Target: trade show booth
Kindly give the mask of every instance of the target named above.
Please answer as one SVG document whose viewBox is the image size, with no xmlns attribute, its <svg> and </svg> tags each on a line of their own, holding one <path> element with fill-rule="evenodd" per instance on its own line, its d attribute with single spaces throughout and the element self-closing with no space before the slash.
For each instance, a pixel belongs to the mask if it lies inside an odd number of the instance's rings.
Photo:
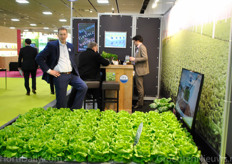
<svg viewBox="0 0 232 164">
<path fill-rule="evenodd" d="M 78 17 L 71 18 L 72 23 L 72 41 L 76 55 L 86 50 L 87 46 L 90 41 L 98 42 L 99 52 L 103 56 L 111 55 L 109 59 L 112 65 L 101 67 L 105 72 L 104 81 L 115 81 L 118 85 L 119 95 L 111 91 L 107 91 L 106 95 L 112 98 L 119 96 L 119 109 L 116 113 L 117 105 L 107 104 L 104 109 L 114 109 L 101 112 L 97 110 L 86 110 L 82 109 L 71 112 L 65 109 L 59 111 L 38 109 L 34 109 L 17 119 L 15 123 L 9 123 L 1 128 L 9 128 L 0 133 L 0 145 L 3 140 L 9 145 L 0 146 L 0 153 L 4 148 L 4 161 L 9 157 L 19 157 L 22 162 L 23 158 L 16 150 L 21 148 L 24 142 L 23 133 L 25 129 L 29 129 L 31 133 L 26 133 L 26 140 L 36 134 L 32 127 L 38 127 L 41 136 L 56 139 L 45 144 L 38 139 L 32 142 L 24 148 L 33 152 L 23 154 L 30 158 L 38 156 L 44 160 L 53 160 L 87 162 L 128 162 L 147 163 L 151 162 L 158 163 L 204 163 L 202 162 L 223 164 L 232 160 L 232 104 L 232 57 L 232 3 L 227 2 L 220 4 L 213 2 L 211 7 L 208 3 L 202 4 L 204 8 L 199 7 L 200 0 L 192 0 L 188 1 L 180 0 L 163 15 L 153 15 L 151 2 L 144 14 L 107 14 L 99 13 L 97 17 L 84 18 Z M 152 100 L 150 112 L 144 113 L 132 110 L 132 102 L 134 93 L 133 82 L 133 63 L 127 61 L 129 56 L 135 57 L 135 48 L 132 39 L 136 35 L 142 35 L 147 50 L 150 73 L 144 77 L 144 84 L 145 100 Z M 8 131 L 18 131 L 14 137 L 13 133 L 9 140 L 4 138 Z M 50 125 L 43 129 L 40 123 L 42 117 L 45 121 L 44 125 Z M 62 120 L 62 125 L 57 125 L 59 120 Z M 114 54 L 118 58 L 114 61 Z M 17 138 L 22 139 L 18 143 Z M 47 134 L 56 135 L 51 137 Z M 41 141 L 47 140 L 42 137 Z M 77 126 L 79 130 L 74 131 Z M 67 142 L 71 144 L 67 147 Z M 55 151 L 49 147 L 54 147 Z M 19 145 L 10 145 L 15 143 Z"/>
</svg>

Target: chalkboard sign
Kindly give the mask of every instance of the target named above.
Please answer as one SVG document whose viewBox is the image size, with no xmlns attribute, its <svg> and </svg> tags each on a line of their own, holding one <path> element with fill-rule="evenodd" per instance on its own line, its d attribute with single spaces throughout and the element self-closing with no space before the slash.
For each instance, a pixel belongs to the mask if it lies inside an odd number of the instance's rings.
<svg viewBox="0 0 232 164">
<path fill-rule="evenodd" d="M 96 27 L 95 23 L 78 23 L 78 52 L 82 52 L 86 50 L 89 42 L 95 42 L 96 38 Z"/>
</svg>

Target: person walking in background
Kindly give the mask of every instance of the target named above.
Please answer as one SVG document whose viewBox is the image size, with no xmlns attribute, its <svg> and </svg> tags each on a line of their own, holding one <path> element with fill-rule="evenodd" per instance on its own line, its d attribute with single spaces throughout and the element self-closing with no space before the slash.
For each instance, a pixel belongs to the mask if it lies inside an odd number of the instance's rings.
<svg viewBox="0 0 232 164">
<path fill-rule="evenodd" d="M 130 61 L 134 62 L 135 72 L 135 78 L 136 86 L 138 93 L 138 99 L 137 103 L 134 107 L 134 109 L 137 109 L 142 107 L 144 102 L 144 92 L 143 79 L 145 75 L 149 74 L 149 68 L 147 51 L 146 47 L 142 44 L 143 40 L 142 36 L 138 35 L 135 35 L 132 40 L 134 41 L 134 45 L 136 46 L 135 51 L 135 57 L 130 57 Z"/>
<path fill-rule="evenodd" d="M 56 101 L 57 99 L 56 106 L 58 108 L 66 108 L 67 106 L 66 96 L 68 84 L 72 86 L 77 90 L 75 97 L 74 102 L 70 108 L 73 109 L 81 109 L 83 101 L 88 88 L 84 81 L 80 78 L 78 70 L 76 65 L 74 61 L 74 49 L 72 44 L 67 42 L 66 41 L 68 34 L 66 28 L 62 27 L 58 29 L 58 36 L 59 40 L 55 41 L 48 42 L 45 48 L 38 54 L 36 58 L 36 62 L 40 65 L 40 67 L 44 73 L 42 78 L 49 83 L 52 81 L 54 82 L 56 93 Z"/>
<path fill-rule="evenodd" d="M 97 43 L 93 42 L 90 42 L 88 45 L 87 49 L 78 56 L 78 68 L 80 75 L 81 78 L 85 81 L 100 81 L 101 83 L 100 66 L 100 65 L 107 66 L 110 64 L 108 60 L 102 57 L 98 52 L 98 47 Z M 88 90 L 88 93 L 93 94 L 93 97 L 97 99 L 98 108 L 101 110 L 102 110 L 101 98 L 101 87 L 98 89 Z M 77 91 L 75 88 L 73 88 L 69 97 L 68 103 L 68 107 L 69 106 L 73 103 L 75 95 Z"/>
<path fill-rule="evenodd" d="M 19 53 L 18 62 L 18 68 L 21 72 L 22 69 L 24 76 L 24 84 L 27 91 L 26 95 L 30 95 L 29 78 L 29 77 L 31 73 L 32 83 L 32 91 L 35 95 L 36 93 L 36 73 L 38 66 L 35 60 L 36 57 L 38 53 L 37 49 L 30 46 L 31 42 L 31 39 L 25 39 L 25 47 L 21 48 Z"/>
</svg>

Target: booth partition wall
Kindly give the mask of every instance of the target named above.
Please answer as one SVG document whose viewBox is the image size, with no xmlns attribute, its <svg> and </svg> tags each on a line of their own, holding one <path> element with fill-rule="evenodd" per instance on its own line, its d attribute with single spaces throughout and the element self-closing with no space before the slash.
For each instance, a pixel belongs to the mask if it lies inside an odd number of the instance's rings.
<svg viewBox="0 0 232 164">
<path fill-rule="evenodd" d="M 143 42 L 147 49 L 149 64 L 150 74 L 144 77 L 144 81 L 145 99 L 151 97 L 152 101 L 157 95 L 158 91 L 158 84 L 159 54 L 160 22 L 160 18 L 149 17 L 145 17 L 137 15 L 105 15 L 101 14 L 99 17 L 99 50 L 100 52 L 104 51 L 112 53 L 117 54 L 120 60 L 125 60 L 125 55 L 134 56 L 134 46 L 132 40 L 133 36 L 137 35 L 141 35 L 143 38 L 144 42 Z M 126 32 L 127 34 L 126 44 L 126 48 L 108 48 L 104 46 L 105 31 Z"/>
<path fill-rule="evenodd" d="M 158 75 L 160 66 L 159 65 L 159 57 L 160 29 L 160 25 L 161 23 L 160 18 L 151 18 L 141 17 L 137 17 L 136 26 L 136 34 L 141 34 L 143 37 L 144 41 L 144 45 L 146 46 L 148 54 L 149 62 L 150 73 L 144 78 L 144 88 L 146 95 L 146 96 L 153 97 L 159 96 L 158 93 Z"/>
<path fill-rule="evenodd" d="M 153 100 L 154 98 L 159 96 L 158 94 L 159 86 L 158 88 L 159 67 L 160 69 L 159 63 L 160 57 L 159 59 L 160 48 L 159 50 L 160 44 L 160 33 L 161 17 L 148 16 L 136 15 L 119 15 L 99 14 L 99 18 L 73 18 L 73 42 L 76 54 L 81 52 L 78 49 L 78 40 L 80 40 L 80 37 L 86 37 L 87 40 L 89 40 L 87 36 L 89 36 L 91 31 L 87 32 L 90 27 L 86 27 L 85 32 L 87 33 L 80 36 L 80 32 L 78 29 L 81 23 L 91 23 L 95 23 L 96 33 L 95 31 L 96 42 L 99 43 L 99 51 L 100 55 L 103 51 L 110 53 L 118 55 L 118 59 L 124 61 L 126 55 L 133 56 L 135 49 L 132 40 L 133 36 L 137 35 L 141 35 L 144 40 L 144 45 L 146 46 L 148 55 L 149 63 L 150 74 L 144 77 L 144 81 L 145 99 L 149 99 Z M 122 47 L 105 46 L 106 33 L 115 33 L 115 35 L 121 33 L 127 37 L 124 41 L 125 45 Z"/>
<path fill-rule="evenodd" d="M 185 0 L 180 0 L 168 13 L 164 15 L 162 27 L 162 61 L 161 84 L 161 95 L 167 97 L 172 97 L 175 101 L 177 94 L 179 81 L 182 68 L 184 68 L 202 73 L 205 77 L 200 100 L 199 107 L 196 119 L 196 132 L 207 146 L 206 153 L 210 152 L 215 155 L 218 158 L 210 158 L 207 162 L 217 162 L 225 156 L 225 146 L 227 133 L 229 108 L 231 101 L 229 98 L 231 93 L 230 87 L 231 69 L 231 23 L 232 5 L 230 1 L 225 1 L 218 3 L 215 1 L 210 1 L 210 5 L 207 3 L 201 3 L 207 1 L 191 0 L 186 2 Z M 228 155 L 231 150 L 232 145 L 227 145 Z M 229 130 L 229 136 L 232 136 L 231 124 Z M 227 139 L 229 140 L 231 144 L 231 137 Z M 202 7 L 198 7 L 200 3 Z"/>
<path fill-rule="evenodd" d="M 75 53 L 79 53 L 85 50 L 87 45 L 90 40 L 93 41 L 97 42 L 97 33 L 98 19 L 96 18 L 73 18 L 73 35 L 72 42 L 74 46 L 74 51 Z"/>
</svg>

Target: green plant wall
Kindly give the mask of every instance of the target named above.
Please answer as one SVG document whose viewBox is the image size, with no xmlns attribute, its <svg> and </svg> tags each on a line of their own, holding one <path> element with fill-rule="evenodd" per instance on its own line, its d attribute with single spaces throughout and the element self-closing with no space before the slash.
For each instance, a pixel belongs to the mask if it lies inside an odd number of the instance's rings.
<svg viewBox="0 0 232 164">
<path fill-rule="evenodd" d="M 175 100 L 176 100 L 181 72 L 183 67 L 184 68 L 202 73 L 206 76 L 205 77 L 200 100 L 196 121 L 196 129 L 219 153 L 220 149 L 222 129 L 224 105 L 226 87 L 227 71 L 228 65 L 229 43 L 231 17 L 227 19 L 218 21 L 215 25 L 215 36 L 213 39 L 212 36 L 213 22 L 208 23 L 203 25 L 203 31 L 201 30 L 201 26 L 193 27 L 193 26 L 183 30 L 170 37 L 163 38 L 162 46 L 162 61 L 161 84 L 161 93 L 165 98 L 170 96 Z"/>
</svg>

